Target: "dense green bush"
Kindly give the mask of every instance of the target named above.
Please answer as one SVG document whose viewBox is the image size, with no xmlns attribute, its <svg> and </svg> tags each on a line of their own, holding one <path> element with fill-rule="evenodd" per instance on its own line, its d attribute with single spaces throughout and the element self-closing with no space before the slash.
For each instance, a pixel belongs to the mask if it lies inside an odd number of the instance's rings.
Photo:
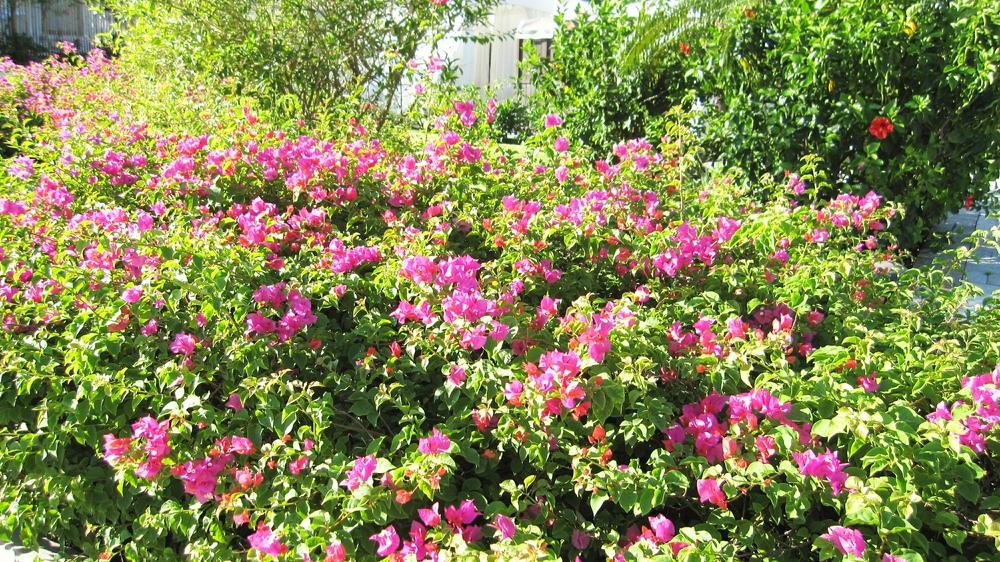
<svg viewBox="0 0 1000 562">
<path fill-rule="evenodd" d="M 0 57 L 9 57 L 14 63 L 22 65 L 43 60 L 52 53 L 48 49 L 34 40 L 31 36 L 21 33 L 6 31 L 0 32 Z"/>
<path fill-rule="evenodd" d="M 757 174 L 795 170 L 804 154 L 818 154 L 834 184 L 875 190 L 904 205 L 908 212 L 899 235 L 910 246 L 948 213 L 956 211 L 966 200 L 983 201 L 991 182 L 1000 176 L 1000 92 L 997 71 L 1000 60 L 1000 5 L 986 0 L 951 0 L 947 2 L 843 0 L 817 3 L 815 7 L 796 1 L 763 2 L 752 11 L 739 14 L 726 44 L 699 45 L 704 66 L 696 86 L 704 97 L 718 96 L 718 104 L 706 104 L 708 126 L 705 142 L 727 160 Z M 887 119 L 891 127 L 878 128 L 879 119 Z M 719 60 L 718 53 L 731 57 L 729 61 Z"/>
<path fill-rule="evenodd" d="M 224 81 L 238 95 L 251 95 L 269 106 L 284 107 L 292 103 L 294 113 L 308 116 L 342 107 L 346 101 L 353 108 L 367 101 L 387 108 L 399 98 L 408 63 L 421 48 L 433 50 L 444 35 L 461 27 L 473 28 L 488 16 L 497 0 L 471 2 L 466 0 L 351 0 L 332 3 L 318 0 L 237 0 L 222 2 L 211 0 L 185 0 L 167 3 L 154 0 L 118 0 L 111 3 L 123 20 L 130 22 L 123 35 L 123 54 L 128 64 L 150 74 L 195 84 L 206 78 Z"/>
<path fill-rule="evenodd" d="M 997 69 L 1000 64 L 1000 7 L 987 0 L 950 0 L 946 2 L 845 0 L 815 3 L 785 0 L 745 6 L 740 3 L 721 27 L 703 29 L 690 43 L 654 41 L 649 56 L 628 56 L 641 63 L 623 67 L 613 62 L 626 56 L 623 48 L 609 50 L 601 31 L 620 46 L 626 44 L 628 19 L 620 12 L 601 12 L 600 19 L 556 36 L 553 60 L 541 66 L 552 85 L 540 84 L 542 109 L 562 87 L 568 114 L 585 128 L 613 122 L 615 133 L 636 136 L 658 132 L 655 117 L 665 102 L 700 110 L 695 125 L 709 158 L 741 167 L 752 177 L 796 171 L 805 155 L 818 155 L 833 186 L 862 193 L 872 189 L 902 204 L 908 213 L 896 232 L 904 246 L 913 247 L 935 223 L 964 204 L 984 203 L 991 181 L 1000 177 L 1000 113 Z M 600 134 L 581 135 L 581 139 L 604 151 L 612 140 Z M 607 80 L 622 84 L 645 84 L 624 91 L 605 85 Z M 646 33 L 663 33 L 662 29 L 646 23 Z"/>
<path fill-rule="evenodd" d="M 627 3 L 623 0 L 596 3 L 592 11 L 580 11 L 572 21 L 561 15 L 556 16 L 557 31 L 548 57 L 541 57 L 535 52 L 523 63 L 536 90 L 531 107 L 537 118 L 552 110 L 565 117 L 565 128 L 586 147 L 603 154 L 621 140 L 647 136 L 647 123 L 673 104 L 679 104 L 683 94 L 683 70 L 677 64 L 671 65 L 658 60 L 653 70 L 624 68 L 621 63 L 623 46 L 635 28 L 636 19 L 627 14 Z"/>
<path fill-rule="evenodd" d="M 332 124 L 321 139 L 299 124 L 278 125 L 253 110 L 217 99 L 154 100 L 144 84 L 97 54 L 78 67 L 60 62 L 16 70 L 0 86 L 11 103 L 43 120 L 22 132 L 21 156 L 4 161 L 0 197 L 0 536 L 55 537 L 90 560 L 274 560 L 801 560 L 858 555 L 869 560 L 997 560 L 1000 367 L 995 307 L 962 313 L 969 287 L 951 288 L 940 270 L 899 270 L 891 227 L 898 207 L 874 193 L 818 198 L 828 187 L 812 163 L 781 184 L 743 185 L 722 171 L 701 180 L 684 174 L 693 146 L 637 140 L 612 147 L 613 159 L 590 161 L 575 152 L 558 115 L 546 115 L 527 156 L 504 152 L 491 140 L 494 105 L 465 97 L 428 116 L 430 135 L 412 149 L 405 138 L 374 139 L 360 120 Z M 206 108 L 200 119 L 145 121 L 172 106 Z M 772 193 L 766 205 L 745 196 L 749 188 Z M 671 139 L 691 136 L 666 124 Z"/>
</svg>

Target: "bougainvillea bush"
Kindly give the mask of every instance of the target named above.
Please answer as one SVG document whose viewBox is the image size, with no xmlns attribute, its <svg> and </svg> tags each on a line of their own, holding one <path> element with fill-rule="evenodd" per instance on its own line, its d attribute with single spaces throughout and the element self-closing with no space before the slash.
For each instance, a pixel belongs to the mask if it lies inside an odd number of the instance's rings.
<svg viewBox="0 0 1000 562">
<path fill-rule="evenodd" d="M 755 204 L 723 171 L 697 182 L 684 172 L 690 158 L 669 138 L 619 143 L 608 161 L 577 158 L 556 114 L 547 116 L 526 155 L 505 154 L 489 141 L 493 104 L 463 98 L 430 119 L 429 141 L 405 150 L 406 138 L 375 139 L 358 119 L 314 136 L 299 123 L 281 127 L 239 105 L 165 128 L 142 121 L 150 96 L 99 53 L 81 62 L 3 68 L 4 110 L 34 116 L 18 134 L 20 155 L 5 162 L 0 199 L 0 432 L 0 533 L 29 542 L 55 536 L 69 555 L 116 560 L 606 560 L 995 559 L 1000 503 L 996 462 L 1000 369 L 993 307 L 972 316 L 959 310 L 969 292 L 935 270 L 901 270 L 887 227 L 898 218 L 895 205 L 874 193 L 815 200 L 826 187 L 810 167 L 771 186 L 771 203 Z"/>
</svg>

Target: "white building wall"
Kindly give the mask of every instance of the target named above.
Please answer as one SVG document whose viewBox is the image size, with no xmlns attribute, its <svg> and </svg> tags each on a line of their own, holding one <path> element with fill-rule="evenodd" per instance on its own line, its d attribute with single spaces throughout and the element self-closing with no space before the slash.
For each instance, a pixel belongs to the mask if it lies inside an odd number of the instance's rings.
<svg viewBox="0 0 1000 562">
<path fill-rule="evenodd" d="M 73 43 L 81 53 L 90 50 L 97 34 L 109 32 L 114 22 L 109 13 L 91 11 L 82 0 L 48 0 L 44 2 L 37 0 L 0 0 L 0 25 L 6 30 L 28 35 L 36 42 L 55 52 L 57 43 L 68 41 Z"/>
</svg>

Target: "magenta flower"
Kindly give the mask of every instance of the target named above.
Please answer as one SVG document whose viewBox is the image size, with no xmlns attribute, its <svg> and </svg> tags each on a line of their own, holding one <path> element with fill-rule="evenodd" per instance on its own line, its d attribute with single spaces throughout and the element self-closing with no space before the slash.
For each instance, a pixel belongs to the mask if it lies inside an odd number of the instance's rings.
<svg viewBox="0 0 1000 562">
<path fill-rule="evenodd" d="M 110 433 L 104 436 L 104 452 L 105 460 L 110 464 L 115 464 L 126 454 L 131 443 L 131 438 L 119 438 Z"/>
<path fill-rule="evenodd" d="M 299 474 L 308 467 L 308 458 L 305 456 L 303 456 L 298 459 L 288 464 L 290 472 L 294 475 L 298 475 Z"/>
<path fill-rule="evenodd" d="M 452 506 L 445 507 L 445 519 L 456 528 L 470 524 L 481 514 L 475 508 L 474 501 L 470 499 L 463 501 L 458 507 Z"/>
<path fill-rule="evenodd" d="M 434 503 L 430 509 L 418 509 L 418 514 L 423 523 L 429 527 L 435 527 L 440 524 L 441 518 L 439 510 L 439 503 Z"/>
<path fill-rule="evenodd" d="M 256 450 L 251 440 L 245 437 L 239 436 L 233 436 L 231 439 L 231 450 L 239 454 L 250 455 Z"/>
<path fill-rule="evenodd" d="M 255 533 L 250 535 L 247 539 L 252 549 L 262 553 L 274 556 L 279 556 L 287 551 L 288 547 L 280 543 L 280 538 L 274 535 L 270 528 L 262 522 L 260 522 Z"/>
<path fill-rule="evenodd" d="M 680 551 L 686 548 L 692 546 L 688 543 L 677 542 L 673 542 L 668 544 L 669 545 L 674 556 L 677 556 Z"/>
<path fill-rule="evenodd" d="M 418 446 L 418 451 L 423 454 L 434 454 L 447 452 L 451 445 L 450 439 L 436 428 L 433 428 L 432 436 L 425 438 L 420 438 Z"/>
<path fill-rule="evenodd" d="M 650 526 L 658 542 L 668 542 L 676 535 L 674 525 L 671 521 L 661 514 L 662 515 L 653 516 L 649 517 Z"/>
<path fill-rule="evenodd" d="M 945 401 L 940 401 L 934 412 L 932 412 L 926 416 L 927 420 L 932 423 L 936 423 L 941 420 L 948 421 L 953 419 L 951 414 L 948 409 Z"/>
<path fill-rule="evenodd" d="M 727 503 L 725 495 L 718 480 L 714 479 L 699 479 L 697 482 L 697 487 L 701 503 L 712 503 L 723 509 L 726 509 Z"/>
<path fill-rule="evenodd" d="M 481 526 L 477 525 L 470 525 L 463 528 L 461 532 L 463 540 L 467 543 L 475 542 L 482 539 L 483 535 Z"/>
<path fill-rule="evenodd" d="M 346 549 L 340 541 L 334 539 L 329 546 L 326 547 L 326 555 L 323 562 L 343 562 L 346 558 Z"/>
<path fill-rule="evenodd" d="M 370 455 L 363 457 L 357 457 L 355 462 L 353 468 L 346 472 L 347 477 L 340 485 L 350 490 L 355 490 L 365 483 L 369 483 L 369 480 L 377 465 L 377 461 L 375 455 Z"/>
<path fill-rule="evenodd" d="M 182 332 L 176 335 L 175 339 L 169 348 L 171 352 L 189 356 L 194 353 L 197 342 L 196 338 L 193 336 Z"/>
<path fill-rule="evenodd" d="M 500 532 L 499 539 L 501 541 L 511 538 L 513 538 L 516 533 L 516 527 L 513 521 L 508 516 L 501 514 L 497 514 L 495 517 L 495 523 L 489 526 L 495 528 Z"/>
<path fill-rule="evenodd" d="M 494 320 L 492 324 L 493 328 L 494 329 L 489 332 L 489 336 L 496 341 L 499 342 L 506 338 L 510 331 L 510 327 L 507 325 Z"/>
<path fill-rule="evenodd" d="M 370 536 L 369 540 L 375 541 L 378 545 L 377 554 L 380 556 L 387 556 L 397 551 L 400 545 L 400 539 L 394 527 L 390 525 L 378 534 Z"/>
<path fill-rule="evenodd" d="M 194 461 L 189 461 L 172 469 L 172 473 L 178 476 L 184 483 L 185 492 L 194 495 L 201 504 L 215 497 L 215 489 L 218 483 L 217 477 L 225 468 L 229 461 L 233 458 L 230 453 L 216 457 L 211 457 Z"/>
<path fill-rule="evenodd" d="M 554 114 L 548 114 L 545 118 L 544 125 L 546 129 L 549 128 L 558 126 L 562 124 L 562 119 L 558 116 Z"/>
<path fill-rule="evenodd" d="M 569 141 L 564 137 L 558 137 L 554 143 L 554 150 L 560 153 L 565 152 L 569 147 Z"/>
<path fill-rule="evenodd" d="M 882 562 L 908 562 L 904 558 L 886 553 L 883 557 Z"/>
<path fill-rule="evenodd" d="M 520 405 L 523 392 L 523 384 L 519 381 L 513 381 L 506 384 L 504 390 L 504 396 L 512 405 Z"/>
<path fill-rule="evenodd" d="M 583 532 L 578 529 L 575 529 L 571 537 L 571 545 L 578 550 L 586 550 L 591 542 L 591 536 L 588 534 Z"/>
<path fill-rule="evenodd" d="M 838 495 L 843 488 L 848 476 L 841 470 L 849 463 L 839 463 L 836 451 L 832 452 L 828 451 L 822 455 L 818 455 L 811 449 L 804 454 L 793 453 L 793 457 L 799 466 L 800 474 L 829 479 L 833 495 Z"/>
<path fill-rule="evenodd" d="M 880 386 L 875 377 L 873 372 L 873 376 L 865 377 L 858 377 L 857 380 L 858 385 L 867 393 L 872 393 L 878 390 L 879 386 Z"/>
<path fill-rule="evenodd" d="M 235 411 L 240 411 L 244 409 L 244 406 L 238 393 L 232 393 L 229 398 L 225 404 L 225 406 L 234 410 Z"/>
<path fill-rule="evenodd" d="M 143 293 L 142 288 L 137 286 L 133 286 L 128 288 L 123 291 L 122 296 L 122 300 L 129 304 L 133 304 L 139 301 L 142 297 Z"/>
<path fill-rule="evenodd" d="M 569 176 L 569 172 L 568 168 L 564 166 L 561 166 L 556 169 L 555 174 L 555 178 L 561 183 L 565 182 Z"/>
<path fill-rule="evenodd" d="M 831 526 L 825 534 L 820 535 L 820 538 L 828 540 L 843 554 L 852 554 L 858 557 L 863 555 L 866 545 L 861 532 L 841 526 Z"/>
<path fill-rule="evenodd" d="M 249 336 L 253 333 L 264 334 L 269 334 L 275 332 L 277 329 L 277 323 L 273 320 L 264 316 L 259 312 L 254 312 L 246 316 L 247 330 L 246 328 L 245 335 Z"/>
<path fill-rule="evenodd" d="M 461 386 L 462 382 L 466 381 L 467 375 L 465 369 L 460 367 L 456 365 L 451 365 L 450 372 L 447 378 L 450 382 L 456 386 Z"/>
</svg>

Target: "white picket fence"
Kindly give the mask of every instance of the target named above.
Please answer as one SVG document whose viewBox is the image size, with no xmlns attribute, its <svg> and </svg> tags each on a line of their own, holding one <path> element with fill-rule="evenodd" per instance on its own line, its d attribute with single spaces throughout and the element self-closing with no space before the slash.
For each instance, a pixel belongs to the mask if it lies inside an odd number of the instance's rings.
<svg viewBox="0 0 1000 562">
<path fill-rule="evenodd" d="M 36 42 L 55 52 L 57 43 L 69 41 L 74 44 L 79 52 L 84 53 L 90 50 L 98 34 L 108 32 L 112 27 L 114 20 L 109 13 L 92 11 L 83 0 L 0 0 L 0 24 L 3 30 L 29 35 Z"/>
</svg>

